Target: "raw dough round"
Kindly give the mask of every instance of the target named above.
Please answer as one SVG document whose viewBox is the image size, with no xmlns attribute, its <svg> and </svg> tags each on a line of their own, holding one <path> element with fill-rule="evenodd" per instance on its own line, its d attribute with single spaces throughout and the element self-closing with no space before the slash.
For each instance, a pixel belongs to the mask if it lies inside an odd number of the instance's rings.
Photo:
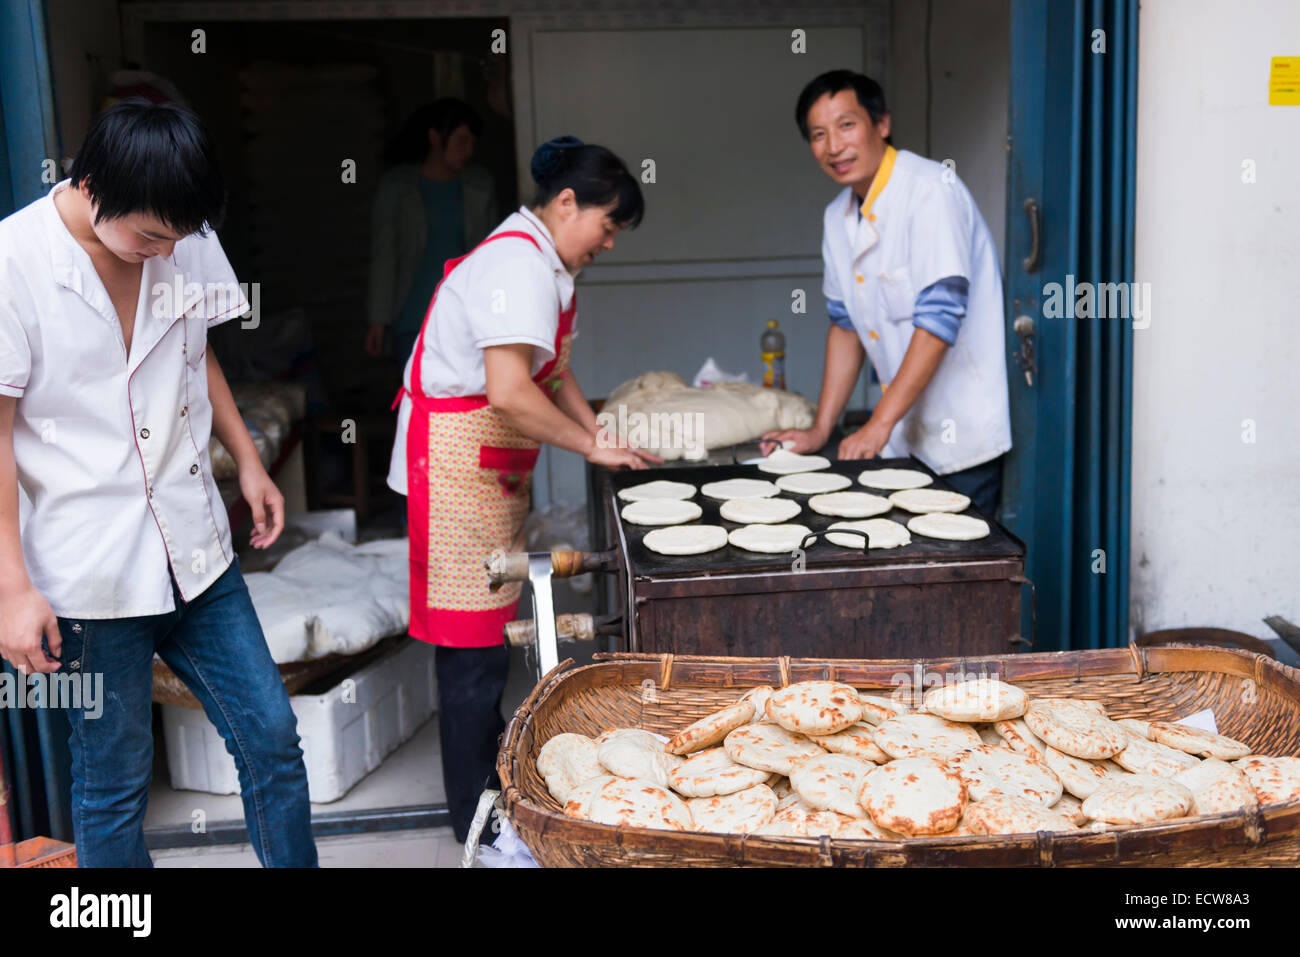
<svg viewBox="0 0 1300 957">
<path fill-rule="evenodd" d="M 720 506 L 720 515 L 722 519 L 741 524 L 769 524 L 785 522 L 801 513 L 800 505 L 792 500 L 776 497 L 768 498 L 747 498 L 729 499 Z"/>
<path fill-rule="evenodd" d="M 945 490 L 928 488 L 917 488 L 900 490 L 890 495 L 888 500 L 895 506 L 904 510 L 919 514 L 934 513 L 961 512 L 972 503 L 969 497 L 960 493 Z"/>
<path fill-rule="evenodd" d="M 849 477 L 830 472 L 806 472 L 779 477 L 775 483 L 780 490 L 791 493 L 812 495 L 832 492 L 849 487 L 852 483 Z"/>
<path fill-rule="evenodd" d="M 869 469 L 861 473 L 858 478 L 858 482 L 865 486 L 876 488 L 894 490 L 918 488 L 932 484 L 933 480 L 929 475 L 915 470 L 903 469 L 885 468 L 881 469 Z"/>
<path fill-rule="evenodd" d="M 626 488 L 619 491 L 618 496 L 621 500 L 630 502 L 657 499 L 689 499 L 697 493 L 694 486 L 687 483 L 676 482 L 664 480 L 656 480 Z"/>
<path fill-rule="evenodd" d="M 903 525 L 888 519 L 877 518 L 858 521 L 841 521 L 832 523 L 828 529 L 843 528 L 865 532 L 869 537 L 869 548 L 876 549 L 900 547 L 911 543 L 911 536 Z M 829 532 L 825 536 L 826 540 L 843 547 L 861 549 L 864 543 L 860 535 Z"/>
<path fill-rule="evenodd" d="M 815 495 L 808 502 L 810 509 L 820 514 L 855 519 L 868 518 L 886 513 L 893 507 L 887 498 L 869 493 L 852 491 L 840 491 L 832 493 Z"/>
<path fill-rule="evenodd" d="M 728 534 L 728 541 L 733 545 L 744 550 L 767 553 L 791 553 L 798 548 L 811 531 L 806 526 L 795 524 L 748 524 L 733 530 Z"/>
<path fill-rule="evenodd" d="M 742 478 L 733 478 L 707 483 L 700 488 L 703 495 L 717 499 L 729 499 L 753 497 L 770 497 L 777 494 L 779 487 L 766 480 Z"/>
<path fill-rule="evenodd" d="M 981 539 L 990 536 L 990 526 L 982 519 L 972 516 L 939 512 L 916 515 L 908 521 L 907 526 L 909 530 L 925 537 L 957 541 L 965 541 Z"/>
<path fill-rule="evenodd" d="M 649 550 L 667 555 L 690 555 L 713 551 L 726 545 L 728 540 L 727 531 L 720 526 L 706 525 L 679 525 L 653 529 L 644 536 L 643 543 Z"/>
<path fill-rule="evenodd" d="M 692 502 L 674 499 L 645 499 L 631 502 L 623 507 L 620 514 L 623 520 L 631 524 L 644 525 L 672 525 L 696 520 L 702 516 L 702 510 L 699 505 Z"/>
<path fill-rule="evenodd" d="M 813 455 L 803 455 L 783 449 L 775 449 L 768 457 L 759 461 L 758 466 L 759 470 L 768 473 L 782 475 L 809 472 L 829 468 L 830 464 L 829 460 L 821 456 Z"/>
</svg>

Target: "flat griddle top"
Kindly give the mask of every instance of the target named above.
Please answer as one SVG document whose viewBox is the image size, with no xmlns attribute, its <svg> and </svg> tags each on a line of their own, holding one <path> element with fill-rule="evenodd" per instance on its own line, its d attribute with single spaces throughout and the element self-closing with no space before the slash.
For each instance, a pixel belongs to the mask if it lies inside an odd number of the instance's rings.
<svg viewBox="0 0 1300 957">
<path fill-rule="evenodd" d="M 706 483 L 732 478 L 755 478 L 775 481 L 779 476 L 763 472 L 753 465 L 710 465 L 609 473 L 608 495 L 627 547 L 627 559 L 633 576 L 666 577 L 707 574 L 713 575 L 773 571 L 793 573 L 793 557 L 788 554 L 759 554 L 728 545 L 699 555 L 672 556 L 655 553 L 643 546 L 643 538 L 653 527 L 625 523 L 619 514 L 624 503 L 616 497 L 619 490 L 655 479 L 688 483 L 700 488 Z M 915 562 L 958 562 L 1024 558 L 1024 545 L 1020 540 L 972 505 L 962 513 L 982 518 L 990 525 L 990 535 L 982 540 L 960 542 L 926 538 L 913 533 L 910 545 L 889 549 L 847 549 L 818 538 L 805 552 L 805 567 L 856 567 Z M 847 476 L 854 481 L 850 489 L 887 496 L 892 493 L 859 485 L 856 477 L 868 468 L 904 468 L 924 472 L 936 479 L 931 487 L 952 490 L 935 473 L 913 457 L 864 461 L 832 461 L 828 471 Z M 821 515 L 807 507 L 808 495 L 780 491 L 777 496 L 799 502 L 802 512 L 784 524 L 801 524 L 818 533 L 843 518 Z M 692 524 L 718 525 L 730 531 L 740 525 L 720 518 L 721 502 L 698 493 L 690 500 L 701 506 L 703 515 Z M 897 508 L 878 516 L 905 524 L 913 514 Z"/>
</svg>

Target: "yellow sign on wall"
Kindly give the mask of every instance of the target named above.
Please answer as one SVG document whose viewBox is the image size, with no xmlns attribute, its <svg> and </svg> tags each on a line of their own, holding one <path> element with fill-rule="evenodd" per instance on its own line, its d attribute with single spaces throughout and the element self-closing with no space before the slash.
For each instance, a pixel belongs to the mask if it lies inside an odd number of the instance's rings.
<svg viewBox="0 0 1300 957">
<path fill-rule="evenodd" d="M 1269 89 L 1269 105 L 1300 105 L 1300 57 L 1272 57 L 1271 62 Z"/>
</svg>

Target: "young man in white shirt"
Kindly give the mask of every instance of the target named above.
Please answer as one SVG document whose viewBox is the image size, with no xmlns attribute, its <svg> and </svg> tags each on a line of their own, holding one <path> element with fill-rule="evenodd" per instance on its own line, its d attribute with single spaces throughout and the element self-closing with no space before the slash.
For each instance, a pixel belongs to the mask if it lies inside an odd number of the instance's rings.
<svg viewBox="0 0 1300 957">
<path fill-rule="evenodd" d="M 843 69 L 816 76 L 803 90 L 796 105 L 796 122 L 821 170 L 841 188 L 823 215 L 824 290 L 830 315 L 822 391 L 813 428 L 767 433 L 766 440 L 791 440 L 795 451 L 817 450 L 826 443 L 855 386 L 864 356 L 871 360 L 884 390 L 867 423 L 838 444 L 838 458 L 851 459 L 915 455 L 987 514 L 994 513 L 1000 493 L 1002 455 L 1011 448 L 1001 276 L 992 237 L 969 192 L 951 168 L 889 144 L 890 117 L 880 85 L 868 77 Z"/>
<path fill-rule="evenodd" d="M 247 312 L 248 306 L 213 230 L 223 217 L 225 194 L 212 143 L 195 115 L 179 107 L 128 99 L 96 117 L 67 181 L 0 222 L 0 655 L 37 683 L 54 673 L 88 692 L 71 696 L 72 816 L 80 866 L 152 866 L 142 832 L 152 765 L 152 660 L 156 652 L 196 695 L 237 761 L 250 841 L 264 866 L 316 866 L 307 785 L 296 721 L 243 582 L 207 450 L 213 432 L 238 462 L 240 489 L 254 516 L 253 548 L 269 547 L 283 528 L 283 498 L 266 473 L 206 338 L 206 328 Z M 30 497 L 33 509 L 19 532 L 18 486 Z"/>
</svg>

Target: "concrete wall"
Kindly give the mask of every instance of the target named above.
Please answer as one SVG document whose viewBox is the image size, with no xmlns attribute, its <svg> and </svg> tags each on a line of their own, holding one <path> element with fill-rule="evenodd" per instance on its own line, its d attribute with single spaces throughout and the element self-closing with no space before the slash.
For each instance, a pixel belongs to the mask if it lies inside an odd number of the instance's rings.
<svg viewBox="0 0 1300 957">
<path fill-rule="evenodd" d="M 1300 142 L 1300 108 L 1267 105 L 1270 57 L 1300 53 L 1288 39 L 1300 35 L 1300 7 L 1285 0 L 1242 0 L 1228 14 L 1213 0 L 1145 0 L 1140 25 L 1136 237 L 1136 279 L 1151 284 L 1151 327 L 1135 331 L 1133 384 L 1132 621 L 1138 631 L 1189 625 L 1220 626 L 1271 637 L 1260 616 L 1278 613 L 1300 623 L 1300 417 L 1300 335 L 1295 297 L 1300 256 L 1300 183 L 1295 174 Z M 1252 165 L 1255 182 L 1242 182 Z"/>
</svg>

